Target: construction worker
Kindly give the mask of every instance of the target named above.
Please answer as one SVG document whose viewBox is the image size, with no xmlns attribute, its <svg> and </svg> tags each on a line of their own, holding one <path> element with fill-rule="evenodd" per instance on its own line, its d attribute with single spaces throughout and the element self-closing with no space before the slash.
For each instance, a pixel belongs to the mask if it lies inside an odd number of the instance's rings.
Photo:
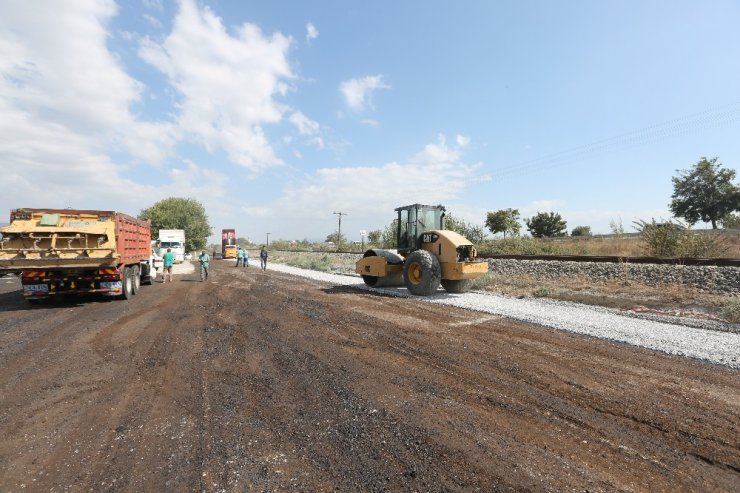
<svg viewBox="0 0 740 493">
<path fill-rule="evenodd" d="M 163 283 L 167 282 L 167 278 L 169 277 L 169 282 L 172 283 L 172 271 L 175 258 L 175 254 L 171 252 L 171 248 L 168 248 L 166 252 L 162 255 L 163 261 Z"/>
<path fill-rule="evenodd" d="M 200 282 L 208 280 L 210 258 L 204 249 L 198 259 L 200 263 Z"/>
</svg>

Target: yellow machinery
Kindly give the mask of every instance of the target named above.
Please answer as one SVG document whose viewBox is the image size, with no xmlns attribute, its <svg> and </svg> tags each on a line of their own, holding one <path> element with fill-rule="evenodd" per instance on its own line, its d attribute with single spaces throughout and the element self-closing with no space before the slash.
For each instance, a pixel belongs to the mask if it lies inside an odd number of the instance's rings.
<svg viewBox="0 0 740 493">
<path fill-rule="evenodd" d="M 469 291 L 475 279 L 488 272 L 488 262 L 477 258 L 477 253 L 471 242 L 456 232 L 444 229 L 445 208 L 440 205 L 434 206 L 414 204 L 394 209 L 398 213 L 397 222 L 397 253 L 389 250 L 373 249 L 367 251 L 362 259 L 357 261 L 355 271 L 362 276 L 365 283 L 370 287 L 393 286 L 405 285 L 412 294 L 423 296 L 430 295 L 437 291 L 440 285 L 449 293 L 463 293 Z"/>
<path fill-rule="evenodd" d="M 223 247 L 223 249 L 222 258 L 227 259 L 235 259 L 237 256 L 237 251 L 238 249 L 236 245 L 228 245 Z"/>
</svg>

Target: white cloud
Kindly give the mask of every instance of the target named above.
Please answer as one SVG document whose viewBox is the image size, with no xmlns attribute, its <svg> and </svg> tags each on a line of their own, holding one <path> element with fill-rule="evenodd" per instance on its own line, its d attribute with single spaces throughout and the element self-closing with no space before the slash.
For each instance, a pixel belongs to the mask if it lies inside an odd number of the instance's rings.
<svg viewBox="0 0 740 493">
<path fill-rule="evenodd" d="M 296 220 L 324 220 L 337 210 L 350 212 L 353 221 L 377 221 L 379 213 L 383 219 L 393 214 L 393 208 L 410 203 L 448 203 L 461 198 L 469 187 L 480 180 L 487 178 L 478 176 L 480 164 L 468 164 L 464 162 L 458 148 L 448 146 L 443 136 L 439 136 L 438 141 L 428 145 L 420 152 L 405 162 L 392 162 L 378 166 L 347 168 L 324 168 L 317 170 L 315 174 L 288 186 L 277 204 L 277 209 Z"/>
<path fill-rule="evenodd" d="M 143 86 L 125 72 L 118 58 L 107 50 L 108 24 L 118 9 L 113 1 L 80 0 L 57 9 L 39 8 L 37 2 L 16 2 L 0 16 L 0 116 L 0 161 L 4 173 L 2 202 L 10 205 L 76 207 L 110 207 L 111 201 L 134 211 L 142 196 L 152 196 L 152 186 L 137 183 L 124 177 L 125 167 L 114 162 L 109 153 L 130 149 L 134 158 L 157 164 L 170 154 L 175 138 L 172 127 L 166 124 L 138 121 L 128 108 L 139 101 Z"/>
<path fill-rule="evenodd" d="M 132 120 L 127 107 L 138 99 L 143 86 L 124 72 L 118 61 L 106 48 L 107 34 L 106 25 L 117 12 L 114 2 L 89 0 L 71 3 L 63 8 L 49 9 L 40 8 L 32 2 L 15 2 L 13 8 L 5 8 L 0 19 L 0 43 L 3 55 L 0 61 L 0 96 L 39 119 L 59 123 L 73 130 L 83 132 L 98 132 L 122 125 L 130 125 Z"/>
<path fill-rule="evenodd" d="M 151 196 L 155 191 L 152 187 L 138 184 L 122 176 L 120 168 L 113 163 L 108 156 L 99 151 L 97 139 L 72 132 L 61 124 L 39 120 L 30 114 L 9 106 L 6 101 L 0 98 L 0 147 L 0 159 L 2 163 L 3 183 L 1 200 L 6 210 L 12 207 L 109 208 L 111 203 L 119 203 L 128 212 L 138 212 L 141 196 Z"/>
<path fill-rule="evenodd" d="M 362 111 L 368 108 L 374 109 L 372 98 L 374 92 L 383 89 L 390 89 L 391 87 L 383 82 L 383 75 L 374 75 L 345 81 L 340 84 L 340 90 L 345 100 L 346 105 L 352 110 L 357 111 Z"/>
<path fill-rule="evenodd" d="M 170 34 L 160 43 L 148 38 L 142 41 L 139 51 L 141 57 L 164 73 L 180 97 L 177 123 L 183 134 L 201 142 L 210 153 L 223 149 L 232 161 L 254 171 L 282 164 L 265 135 L 262 125 L 278 123 L 288 108 L 274 100 L 275 96 L 284 95 L 288 89 L 288 83 L 294 77 L 286 57 L 292 40 L 278 33 L 267 38 L 256 25 L 245 23 L 237 28 L 236 36 L 230 36 L 219 17 L 206 7 L 200 10 L 193 0 L 182 0 Z"/>
<path fill-rule="evenodd" d="M 375 128 L 379 127 L 380 124 L 378 120 L 373 119 L 362 119 L 364 120 L 360 120 L 360 122 L 371 127 Z"/>
<path fill-rule="evenodd" d="M 147 8 L 150 9 L 159 11 L 163 11 L 163 7 L 162 2 L 161 0 L 142 0 L 143 5 Z"/>
<path fill-rule="evenodd" d="M 462 148 L 467 147 L 470 142 L 470 138 L 459 134 L 457 135 L 456 136 L 456 142 L 458 146 Z"/>
<path fill-rule="evenodd" d="M 305 115 L 299 111 L 295 111 L 289 116 L 289 121 L 295 125 L 298 130 L 300 135 L 314 135 L 320 132 L 320 125 L 316 122 L 312 120 Z"/>
<path fill-rule="evenodd" d="M 538 200 L 524 206 L 520 207 L 520 212 L 523 217 L 529 217 L 535 215 L 540 212 L 557 212 L 566 206 L 566 202 L 562 200 L 553 200 L 541 199 L 543 200 Z"/>
<path fill-rule="evenodd" d="M 319 33 L 316 27 L 310 22 L 308 22 L 306 26 L 306 41 L 309 42 L 314 39 L 318 37 Z"/>
<path fill-rule="evenodd" d="M 159 29 L 163 27 L 161 22 L 155 17 L 151 15 L 147 14 L 144 14 L 143 17 L 150 25 L 154 27 Z"/>
</svg>

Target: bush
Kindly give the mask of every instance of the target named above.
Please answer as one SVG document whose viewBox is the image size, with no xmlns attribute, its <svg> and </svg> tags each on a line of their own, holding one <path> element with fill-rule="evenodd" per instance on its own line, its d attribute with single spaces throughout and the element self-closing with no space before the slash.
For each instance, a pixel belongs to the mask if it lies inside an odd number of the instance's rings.
<svg viewBox="0 0 740 493">
<path fill-rule="evenodd" d="M 723 311 L 723 315 L 728 322 L 735 323 L 740 323 L 740 299 L 736 298 L 731 299 L 726 301 L 724 305 Z"/>
<path fill-rule="evenodd" d="M 591 230 L 590 226 L 577 226 L 572 230 L 571 235 L 573 237 L 588 237 L 592 236 Z"/>
<path fill-rule="evenodd" d="M 541 298 L 549 296 L 550 293 L 548 289 L 543 287 L 539 287 L 533 292 L 533 296 L 537 298 Z"/>
<path fill-rule="evenodd" d="M 480 253 L 495 255 L 564 255 L 565 252 L 560 244 L 550 241 L 532 238 L 515 237 L 513 238 L 486 241 L 476 246 Z"/>
<path fill-rule="evenodd" d="M 636 228 L 640 233 L 643 240 L 646 244 L 646 248 L 649 255 L 659 257 L 673 257 L 677 258 L 696 257 L 720 257 L 728 248 L 721 236 L 717 235 L 696 233 L 680 223 L 671 220 L 667 222 L 657 223 L 654 218 L 650 223 L 643 220 L 635 221 Z"/>
<path fill-rule="evenodd" d="M 284 260 L 287 265 L 304 269 L 326 272 L 331 272 L 332 262 L 328 255 L 324 255 L 321 257 L 317 258 L 313 256 L 298 256 Z"/>
<path fill-rule="evenodd" d="M 482 289 L 488 286 L 493 282 L 491 273 L 487 273 L 473 280 L 472 289 Z"/>
</svg>

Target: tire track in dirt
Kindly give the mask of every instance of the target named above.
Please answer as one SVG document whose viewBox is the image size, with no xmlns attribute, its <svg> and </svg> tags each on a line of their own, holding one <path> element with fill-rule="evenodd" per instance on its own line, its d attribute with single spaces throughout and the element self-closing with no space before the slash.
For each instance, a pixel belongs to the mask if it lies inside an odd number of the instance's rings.
<svg viewBox="0 0 740 493">
<path fill-rule="evenodd" d="M 0 484 L 16 490 L 25 484 L 41 490 L 274 491 L 498 491 L 521 490 L 544 491 L 730 491 L 738 483 L 740 388 L 735 370 L 594 339 L 458 309 L 327 286 L 269 271 L 241 270 L 215 261 L 213 281 L 156 285 L 125 302 L 78 303 L 28 311 L 0 296 L 0 340 L 13 344 L 0 363 L 4 399 L 0 403 Z M 9 323 L 15 313 L 22 321 L 20 328 Z"/>
</svg>

